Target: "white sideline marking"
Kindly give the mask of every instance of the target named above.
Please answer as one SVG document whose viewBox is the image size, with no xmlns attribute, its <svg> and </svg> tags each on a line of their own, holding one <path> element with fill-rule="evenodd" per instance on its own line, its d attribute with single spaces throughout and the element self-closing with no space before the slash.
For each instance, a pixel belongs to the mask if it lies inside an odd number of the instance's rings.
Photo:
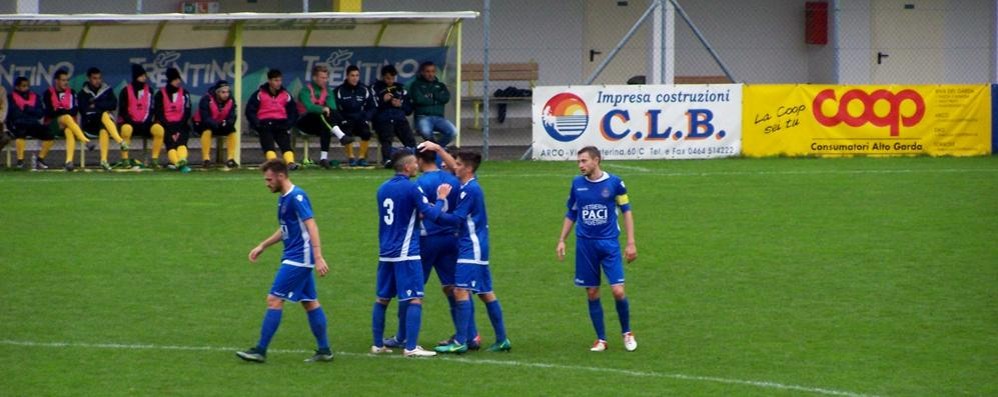
<svg viewBox="0 0 998 397">
<path fill-rule="evenodd" d="M 950 173 L 991 173 L 998 172 L 998 168 L 896 169 L 814 170 L 752 171 L 681 172 L 663 170 L 659 171 L 640 167 L 627 166 L 629 170 L 633 168 L 635 173 L 642 175 L 650 175 L 668 177 L 750 176 L 779 175 L 837 175 L 889 174 Z M 134 178 L 130 177 L 105 176 L 90 180 L 97 183 L 110 182 L 122 182 L 129 183 L 191 180 L 192 181 L 221 182 L 250 179 L 263 179 L 258 175 L 242 173 L 236 175 L 204 177 L 194 177 L 182 175 L 161 175 Z M 292 174 L 292 178 L 305 180 L 360 179 L 386 180 L 391 176 L 386 173 L 374 173 L 366 175 L 352 174 Z M 562 177 L 568 180 L 578 173 L 553 174 L 549 173 L 499 173 L 495 174 L 483 173 L 478 176 L 485 178 L 510 177 L 517 178 L 526 178 L 541 177 L 545 178 Z M 44 182 L 56 182 L 73 181 L 65 177 L 55 178 L 39 175 L 38 177 L 22 178 L 17 183 Z M 637 170 L 639 167 L 645 171 Z"/>
<path fill-rule="evenodd" d="M 651 377 L 750 386 L 764 388 L 797 391 L 824 395 L 858 397 L 866 397 L 872 395 L 830 389 L 783 384 L 774 382 L 732 379 L 706 376 L 701 376 L 610 368 L 514 361 L 510 360 L 476 359 L 442 356 L 431 359 L 472 364 L 570 370 L 610 373 L 638 377 Z M 157 350 L 234 352 L 241 349 L 233 347 L 138 344 L 104 343 L 60 342 L 44 342 L 9 340 L 0 340 L 0 345 L 58 348 L 87 348 L 129 350 Z M 376 356 L 368 353 L 346 352 L 335 352 L 336 355 L 376 358 L 404 358 L 400 355 Z M 269 349 L 268 353 L 314 353 L 310 350 L 293 349 Z"/>
</svg>

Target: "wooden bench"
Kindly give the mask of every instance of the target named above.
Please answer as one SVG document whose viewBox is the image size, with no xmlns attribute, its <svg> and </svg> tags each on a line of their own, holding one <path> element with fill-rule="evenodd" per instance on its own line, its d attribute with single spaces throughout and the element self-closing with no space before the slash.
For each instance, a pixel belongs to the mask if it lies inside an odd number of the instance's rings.
<svg viewBox="0 0 998 397">
<path fill-rule="evenodd" d="M 489 81 L 528 81 L 530 89 L 533 89 L 538 78 L 538 65 L 535 61 L 526 63 L 502 63 L 489 65 Z M 482 108 L 484 103 L 484 95 L 492 95 L 489 92 L 482 95 L 474 95 L 473 82 L 484 81 L 484 64 L 461 64 L 461 80 L 467 83 L 467 94 L 461 99 L 472 102 L 474 111 L 474 129 L 481 129 Z M 490 97 L 490 104 L 531 102 L 532 97 Z"/>
</svg>

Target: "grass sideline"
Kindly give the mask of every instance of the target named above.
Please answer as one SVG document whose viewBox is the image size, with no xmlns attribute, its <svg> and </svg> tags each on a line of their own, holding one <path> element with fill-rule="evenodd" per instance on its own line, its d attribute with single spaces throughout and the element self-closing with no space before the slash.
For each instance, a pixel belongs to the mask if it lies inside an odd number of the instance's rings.
<svg viewBox="0 0 998 397">
<path fill-rule="evenodd" d="M 301 363 L 314 344 L 302 309 L 288 306 L 267 365 L 247 365 L 227 349 L 248 347 L 256 341 L 267 291 L 281 250 L 273 246 L 256 265 L 244 259 L 250 248 L 276 228 L 275 200 L 256 171 L 179 173 L 0 173 L 0 223 L 0 394 L 79 395 L 239 395 L 340 393 L 361 395 L 482 393 L 486 395 L 585 394 L 658 395 L 909 395 L 998 394 L 998 244 L 998 158 L 737 159 L 702 161 L 607 162 L 605 169 L 625 178 L 635 210 L 639 261 L 626 267 L 638 352 L 624 353 L 619 338 L 611 337 L 609 351 L 600 355 L 586 351 L 593 338 L 583 292 L 572 285 L 573 254 L 562 264 L 553 257 L 573 163 L 485 162 L 480 174 L 489 210 L 495 290 L 503 304 L 513 348 L 512 354 L 469 353 L 458 359 L 407 360 L 367 356 L 377 251 L 375 189 L 391 172 L 304 171 L 291 175 L 313 201 L 331 274 L 318 282 L 319 296 L 329 316 L 332 348 L 341 353 L 330 366 Z M 452 331 L 435 275 L 427 287 L 421 343 L 427 347 Z M 608 290 L 603 299 L 609 335 L 619 331 Z M 486 343 L 493 338 L 481 303 L 475 312 Z M 388 329 L 395 329 L 392 305 Z"/>
</svg>

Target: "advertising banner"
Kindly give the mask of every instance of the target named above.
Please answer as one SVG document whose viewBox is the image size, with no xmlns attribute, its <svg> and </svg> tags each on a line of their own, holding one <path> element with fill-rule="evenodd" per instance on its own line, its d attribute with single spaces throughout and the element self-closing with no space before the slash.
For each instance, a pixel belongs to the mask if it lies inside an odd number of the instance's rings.
<svg viewBox="0 0 998 397">
<path fill-rule="evenodd" d="M 532 107 L 533 129 L 532 157 L 536 160 L 574 160 L 579 149 L 586 146 L 597 146 L 605 159 L 698 159 L 735 156 L 740 154 L 742 86 L 737 84 L 717 85 L 637 85 L 615 86 L 552 86 L 538 87 L 534 90 Z"/>
<path fill-rule="evenodd" d="M 270 48 L 246 47 L 244 51 L 244 61 L 240 69 L 235 66 L 233 48 L 194 49 L 188 50 L 111 49 L 92 50 L 0 50 L 0 82 L 10 91 L 13 80 L 18 77 L 28 78 L 34 90 L 39 92 L 49 87 L 54 73 L 61 68 L 70 72 L 72 88 L 78 89 L 84 85 L 86 70 L 93 66 L 101 69 L 105 82 L 114 88 L 116 95 L 131 78 L 130 63 L 137 63 L 145 68 L 153 87 L 163 87 L 166 83 L 165 73 L 167 68 L 177 68 L 194 101 L 218 80 L 223 79 L 233 82 L 237 69 L 244 73 L 243 99 L 245 103 L 251 93 L 266 80 L 266 74 L 269 67 L 282 70 L 284 86 L 295 94 L 310 77 L 309 73 L 313 65 L 321 63 L 330 67 L 330 87 L 341 85 L 345 77 L 345 69 L 351 65 L 359 66 L 361 73 L 361 82 L 369 83 L 379 78 L 380 67 L 393 62 L 399 72 L 399 81 L 405 84 L 416 76 L 419 62 L 432 61 L 444 69 L 447 51 L 446 47 L 411 48 L 379 47 L 286 47 Z"/>
<path fill-rule="evenodd" d="M 928 155 L 971 156 L 989 154 L 991 129 L 990 87 L 986 85 L 848 86 L 824 85 L 745 85 L 742 152 L 748 156 L 841 156 L 864 155 L 875 156 Z"/>
</svg>

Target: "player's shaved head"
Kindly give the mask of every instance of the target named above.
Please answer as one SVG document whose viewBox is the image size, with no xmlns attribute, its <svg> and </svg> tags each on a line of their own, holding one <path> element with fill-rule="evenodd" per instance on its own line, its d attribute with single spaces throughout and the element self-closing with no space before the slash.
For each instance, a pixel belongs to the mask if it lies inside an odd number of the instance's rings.
<svg viewBox="0 0 998 397">
<path fill-rule="evenodd" d="M 395 171 L 399 173 L 404 173 L 411 176 L 411 174 L 415 172 L 416 157 L 408 150 L 401 150 L 393 154 L 392 159 L 392 163 Z"/>
</svg>

